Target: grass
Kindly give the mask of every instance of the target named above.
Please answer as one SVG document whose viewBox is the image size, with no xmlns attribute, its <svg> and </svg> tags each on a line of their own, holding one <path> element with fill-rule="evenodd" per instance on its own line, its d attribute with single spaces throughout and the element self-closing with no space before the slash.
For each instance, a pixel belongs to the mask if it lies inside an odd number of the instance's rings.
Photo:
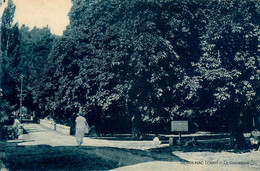
<svg viewBox="0 0 260 171">
<path fill-rule="evenodd" d="M 170 150 L 163 150 L 159 151 L 153 150 L 139 150 L 125 149 L 102 147 L 86 147 L 84 146 L 81 148 L 71 146 L 67 146 L 53 147 L 44 145 L 30 146 L 19 146 L 15 143 L 6 142 L 2 142 L 2 150 L 1 150 L 3 154 L 2 159 L 7 168 L 11 170 L 107 170 L 116 168 L 124 166 L 132 165 L 145 162 L 156 161 L 183 161 L 183 160 L 172 154 Z"/>
</svg>

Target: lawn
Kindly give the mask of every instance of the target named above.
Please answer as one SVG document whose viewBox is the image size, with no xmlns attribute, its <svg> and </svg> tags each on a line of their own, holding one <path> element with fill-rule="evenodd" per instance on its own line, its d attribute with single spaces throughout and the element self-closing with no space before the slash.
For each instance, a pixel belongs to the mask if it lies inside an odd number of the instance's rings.
<svg viewBox="0 0 260 171">
<path fill-rule="evenodd" d="M 6 142 L 2 142 L 2 146 L 1 153 L 3 154 L 2 159 L 7 168 L 11 170 L 77 170 L 107 170 L 146 162 L 157 161 L 183 161 L 178 157 L 173 155 L 170 150 L 144 150 L 124 149 L 105 147 L 91 147 L 85 146 L 80 148 L 73 146 L 63 146 L 53 147 L 45 145 L 27 146 L 19 146 L 15 143 Z"/>
</svg>

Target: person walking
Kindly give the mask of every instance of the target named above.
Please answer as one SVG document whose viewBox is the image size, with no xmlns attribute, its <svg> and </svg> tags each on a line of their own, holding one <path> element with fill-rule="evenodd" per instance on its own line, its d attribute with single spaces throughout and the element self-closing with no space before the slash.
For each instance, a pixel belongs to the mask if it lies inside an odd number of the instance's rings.
<svg viewBox="0 0 260 171">
<path fill-rule="evenodd" d="M 14 133 L 13 138 L 16 139 L 20 136 L 21 132 L 20 129 L 21 125 L 20 121 L 16 118 L 14 120 L 13 126 L 12 124 L 13 133 L 13 135 Z"/>
<path fill-rule="evenodd" d="M 84 113 L 80 111 L 79 110 L 78 116 L 75 121 L 76 125 L 76 133 L 75 133 L 77 144 L 78 142 L 78 147 L 80 148 L 83 142 L 83 140 L 84 134 L 89 132 L 89 126 L 85 118 L 84 117 Z"/>
</svg>

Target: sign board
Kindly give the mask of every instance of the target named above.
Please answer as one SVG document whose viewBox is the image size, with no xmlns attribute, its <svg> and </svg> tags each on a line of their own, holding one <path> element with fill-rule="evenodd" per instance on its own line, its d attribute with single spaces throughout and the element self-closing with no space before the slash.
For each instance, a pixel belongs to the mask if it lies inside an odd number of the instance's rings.
<svg viewBox="0 0 260 171">
<path fill-rule="evenodd" d="M 171 124 L 171 129 L 172 133 L 173 131 L 180 132 L 187 132 L 188 130 L 188 121 L 187 120 L 183 120 L 181 121 L 172 121 Z"/>
</svg>

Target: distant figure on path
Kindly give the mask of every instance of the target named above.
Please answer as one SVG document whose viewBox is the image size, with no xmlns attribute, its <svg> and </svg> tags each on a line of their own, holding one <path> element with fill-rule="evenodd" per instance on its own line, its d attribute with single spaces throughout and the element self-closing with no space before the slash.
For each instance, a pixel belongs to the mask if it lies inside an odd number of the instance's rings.
<svg viewBox="0 0 260 171">
<path fill-rule="evenodd" d="M 20 121 L 16 118 L 15 117 L 14 122 L 12 126 L 12 128 L 14 132 L 14 138 L 17 139 L 21 133 L 19 130 L 21 125 Z"/>
<path fill-rule="evenodd" d="M 77 143 L 78 143 L 79 148 L 80 148 L 82 143 L 83 143 L 83 140 L 84 134 L 89 132 L 89 126 L 84 117 L 84 113 L 80 111 L 79 110 L 78 116 L 75 121 L 76 123 L 76 135 L 75 133 Z"/>
</svg>

